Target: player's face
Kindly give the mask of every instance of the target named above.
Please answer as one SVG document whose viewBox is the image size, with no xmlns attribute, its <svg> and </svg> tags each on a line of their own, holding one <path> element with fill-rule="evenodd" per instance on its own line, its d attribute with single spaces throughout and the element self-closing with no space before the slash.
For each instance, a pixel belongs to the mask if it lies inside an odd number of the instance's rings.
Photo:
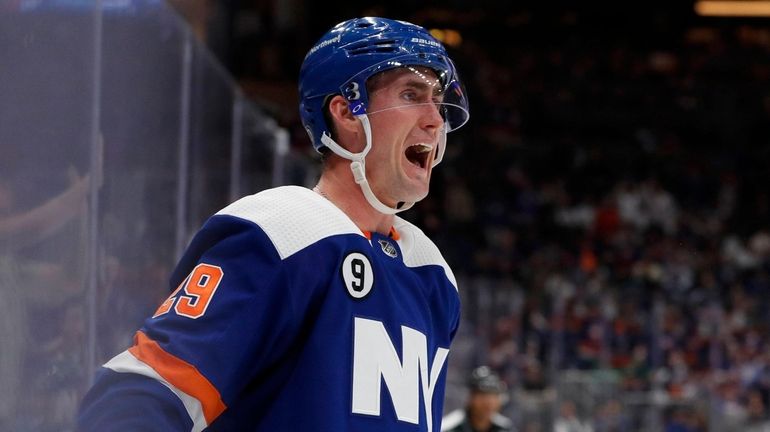
<svg viewBox="0 0 770 432">
<path fill-rule="evenodd" d="M 395 207 L 398 202 L 414 202 L 423 199 L 428 193 L 432 166 L 443 131 L 444 121 L 436 104 L 441 100 L 439 91 L 441 87 L 435 73 L 428 68 L 399 68 L 385 72 L 377 77 L 369 96 L 369 116 L 372 132 L 372 147 L 366 159 L 367 177 L 374 193 L 385 204 Z"/>
<path fill-rule="evenodd" d="M 489 419 L 500 410 L 502 403 L 500 395 L 494 393 L 472 392 L 469 402 L 469 408 L 472 414 L 473 415 L 482 418 Z"/>
</svg>

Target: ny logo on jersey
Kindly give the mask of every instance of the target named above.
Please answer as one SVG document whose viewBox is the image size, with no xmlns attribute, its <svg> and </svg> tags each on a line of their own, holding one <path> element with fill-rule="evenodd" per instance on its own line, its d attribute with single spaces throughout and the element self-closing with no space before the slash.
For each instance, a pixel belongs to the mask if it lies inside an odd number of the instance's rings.
<svg viewBox="0 0 770 432">
<path fill-rule="evenodd" d="M 420 332 L 402 325 L 402 360 L 400 360 L 395 348 L 382 322 L 363 318 L 356 317 L 354 323 L 354 350 L 352 406 L 352 413 L 380 416 L 380 406 L 381 384 L 384 380 L 391 397 L 396 415 L 399 420 L 419 425 L 419 396 L 421 387 L 428 432 L 432 431 L 432 403 L 435 386 L 448 354 L 449 349 L 438 347 L 429 370 L 426 336 Z"/>
</svg>

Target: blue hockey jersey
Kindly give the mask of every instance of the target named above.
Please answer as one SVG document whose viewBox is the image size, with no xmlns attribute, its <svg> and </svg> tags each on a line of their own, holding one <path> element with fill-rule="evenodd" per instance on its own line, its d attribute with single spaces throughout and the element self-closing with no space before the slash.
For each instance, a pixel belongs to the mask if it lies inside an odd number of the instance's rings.
<svg viewBox="0 0 770 432">
<path fill-rule="evenodd" d="M 82 404 L 78 421 L 80 430 L 95 431 L 121 430 L 302 431 L 440 431 L 448 349 L 459 324 L 460 304 L 454 276 L 434 244 L 417 227 L 397 217 L 390 235 L 363 233 L 337 206 L 306 188 L 289 186 L 272 189 L 236 201 L 209 219 L 191 243 L 171 277 L 173 292 L 136 334 L 134 345 L 105 364 Z"/>
</svg>

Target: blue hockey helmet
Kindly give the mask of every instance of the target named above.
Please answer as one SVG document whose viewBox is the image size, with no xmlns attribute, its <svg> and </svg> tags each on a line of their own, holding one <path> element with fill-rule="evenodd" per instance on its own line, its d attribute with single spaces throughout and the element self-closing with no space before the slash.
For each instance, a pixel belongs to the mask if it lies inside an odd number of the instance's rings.
<svg viewBox="0 0 770 432">
<path fill-rule="evenodd" d="M 318 151 L 325 146 L 321 138 L 332 133 L 324 114 L 325 105 L 330 96 L 340 94 L 347 99 L 352 113 L 356 115 L 366 114 L 368 106 L 367 80 L 377 73 L 400 67 L 422 66 L 433 70 L 439 79 L 442 95 L 441 111 L 444 118 L 446 133 L 457 129 L 467 122 L 469 114 L 465 91 L 454 65 L 442 44 L 423 28 L 407 22 L 375 17 L 353 19 L 337 24 L 310 49 L 303 62 L 299 78 L 300 114 L 303 125 L 310 136 L 314 147 Z"/>
</svg>

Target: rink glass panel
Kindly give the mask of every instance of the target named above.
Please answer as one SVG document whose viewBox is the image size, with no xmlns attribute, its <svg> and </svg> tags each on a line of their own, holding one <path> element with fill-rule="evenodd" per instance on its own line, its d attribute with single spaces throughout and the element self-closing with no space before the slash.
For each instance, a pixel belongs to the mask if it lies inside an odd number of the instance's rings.
<svg viewBox="0 0 770 432">
<path fill-rule="evenodd" d="M 0 389 L 0 430 L 31 431 L 72 431 L 77 406 L 101 364 L 130 345 L 134 333 L 169 293 L 168 278 L 179 255 L 205 219 L 237 196 L 255 192 L 272 184 L 271 167 L 253 165 L 254 160 L 271 162 L 275 124 L 243 97 L 230 77 L 172 9 L 155 0 L 84 2 L 74 1 L 0 2 L 0 201 L 0 341 Z"/>
<path fill-rule="evenodd" d="M 89 211 L 89 197 L 93 183 L 91 155 L 95 127 L 94 102 L 97 96 L 95 57 L 96 18 L 91 8 L 61 9 L 41 7 L 28 10 L 14 9 L 5 2 L 0 9 L 0 152 L 0 294 L 0 337 L 3 345 L 0 354 L 0 430 L 67 430 L 80 394 L 88 381 L 87 360 L 88 306 L 90 225 L 94 220 Z"/>
</svg>

